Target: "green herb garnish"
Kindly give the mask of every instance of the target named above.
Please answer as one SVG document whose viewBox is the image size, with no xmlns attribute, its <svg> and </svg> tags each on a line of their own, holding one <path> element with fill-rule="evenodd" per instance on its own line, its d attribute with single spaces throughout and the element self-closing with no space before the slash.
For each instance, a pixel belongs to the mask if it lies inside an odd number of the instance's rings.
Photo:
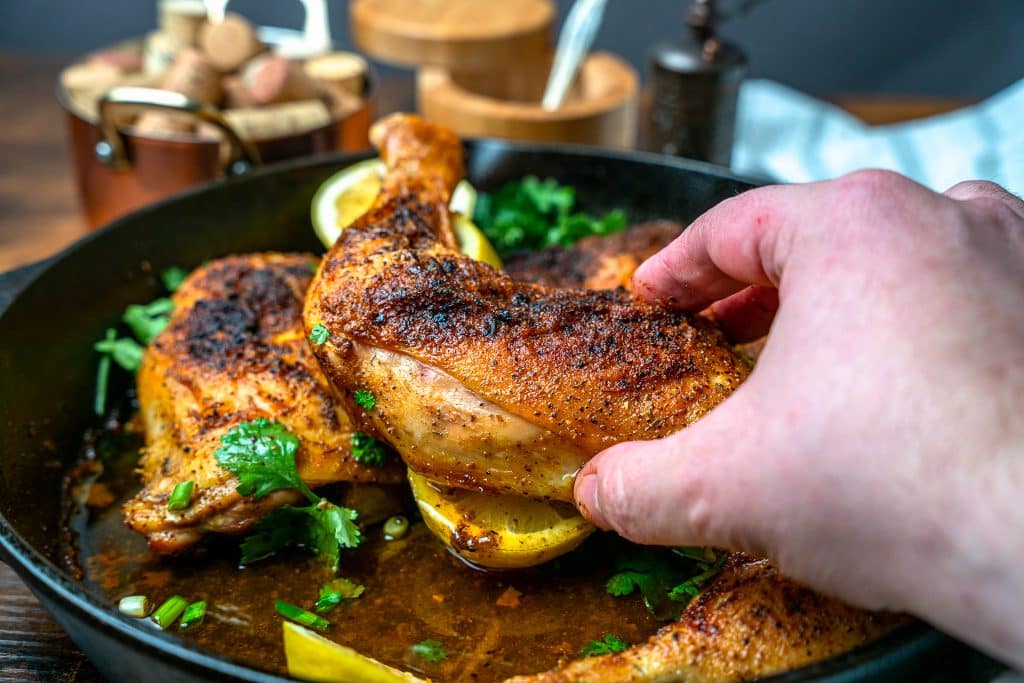
<svg viewBox="0 0 1024 683">
<path fill-rule="evenodd" d="M 440 641 L 429 639 L 413 645 L 411 648 L 412 653 L 430 663 L 435 664 L 442 662 L 448 657 L 445 646 Z"/>
<path fill-rule="evenodd" d="M 376 398 L 373 393 L 365 389 L 359 389 L 354 392 L 353 400 L 357 405 L 367 411 L 372 411 L 376 405 Z"/>
<path fill-rule="evenodd" d="M 298 474 L 295 459 L 300 440 L 279 423 L 262 418 L 237 425 L 221 438 L 222 447 L 213 453 L 220 465 L 235 474 L 239 478 L 238 492 L 242 495 L 259 499 L 278 489 L 297 489 L 313 503 L 319 502 L 319 497 L 310 490 Z"/>
<path fill-rule="evenodd" d="M 161 629 L 169 628 L 178 618 L 184 611 L 188 605 L 188 601 L 181 596 L 175 595 L 170 598 L 161 605 L 153 614 L 151 618 Z"/>
<path fill-rule="evenodd" d="M 699 560 L 698 565 L 702 572 L 675 586 L 668 593 L 669 599 L 681 602 L 686 602 L 700 594 L 700 586 L 718 574 L 728 557 L 728 553 L 719 550 L 717 559 L 712 552 L 713 563 L 709 564 Z"/>
<path fill-rule="evenodd" d="M 260 418 L 237 425 L 221 438 L 222 446 L 214 454 L 219 464 L 239 478 L 238 493 L 259 499 L 276 490 L 293 489 L 303 494 L 311 503 L 308 507 L 282 506 L 258 522 L 253 531 L 241 544 L 243 564 L 250 564 L 290 545 L 305 545 L 336 571 L 339 565 L 341 548 L 356 548 L 362 540 L 362 534 L 355 522 L 359 515 L 355 510 L 335 505 L 314 493 L 300 478 L 295 461 L 299 440 L 279 423 Z"/>
<path fill-rule="evenodd" d="M 622 652 L 630 647 L 626 642 L 614 635 L 609 633 L 604 636 L 601 640 L 590 640 L 580 651 L 580 657 L 588 657 L 597 656 Z"/>
<path fill-rule="evenodd" d="M 576 202 L 575 189 L 562 185 L 550 178 L 542 181 L 531 175 L 520 181 L 507 183 L 493 194 L 480 193 L 474 214 L 474 220 L 500 254 L 523 250 L 535 250 L 557 245 L 568 246 L 587 236 L 612 234 L 626 228 L 626 216 L 621 210 L 615 210 L 599 217 L 580 212 L 572 212 Z"/>
<path fill-rule="evenodd" d="M 331 626 L 330 622 L 322 617 L 291 604 L 280 600 L 275 600 L 275 611 L 283 617 L 304 626 L 315 629 L 322 632 L 328 630 Z"/>
<path fill-rule="evenodd" d="M 606 584 L 606 592 L 615 596 L 627 596 L 638 592 L 646 607 L 659 618 L 668 620 L 678 618 L 686 602 L 699 593 L 699 587 L 718 573 L 728 556 L 725 552 L 701 548 L 678 548 L 671 551 L 634 547 L 631 551 L 620 557 L 616 564 L 619 572 L 610 577 Z"/>
<path fill-rule="evenodd" d="M 331 334 L 327 327 L 319 323 L 312 328 L 309 337 L 309 341 L 316 346 L 322 346 L 331 336 Z"/>
<path fill-rule="evenodd" d="M 168 511 L 178 511 L 187 509 L 190 506 L 194 489 L 194 482 L 190 480 L 178 483 L 173 490 L 167 504 Z"/>
<path fill-rule="evenodd" d="M 328 612 L 345 600 L 353 600 L 358 598 L 365 592 L 365 587 L 347 579 L 338 577 L 320 588 L 320 596 L 315 605 L 316 612 L 323 614 Z"/>
<path fill-rule="evenodd" d="M 122 317 L 123 322 L 128 326 L 141 344 L 147 345 L 169 324 L 170 316 L 174 306 L 173 302 L 167 298 L 159 298 L 148 304 L 142 305 L 128 305 Z"/>
<path fill-rule="evenodd" d="M 122 316 L 122 320 L 131 330 L 135 338 L 117 338 L 116 330 L 108 329 L 104 339 L 94 344 L 94 349 L 102 354 L 98 365 L 96 387 L 94 399 L 94 412 L 98 415 L 103 415 L 106 409 L 111 360 L 130 372 L 136 372 L 141 364 L 144 348 L 168 325 L 173 308 L 173 302 L 167 298 L 159 298 L 145 305 L 129 304 Z M 164 286 L 170 292 L 174 292 L 189 274 L 183 269 L 174 267 L 166 270 L 160 275 Z"/>
<path fill-rule="evenodd" d="M 110 353 L 102 353 L 97 369 L 96 384 L 94 399 L 94 413 L 98 416 L 102 416 L 106 411 L 108 388 L 110 371 L 112 362 Z M 112 344 L 116 339 L 116 330 L 109 328 L 106 332 L 105 339 L 99 343 Z"/>
<path fill-rule="evenodd" d="M 354 432 L 350 438 L 351 452 L 354 459 L 359 463 L 371 466 L 380 466 L 384 465 L 388 457 L 388 452 L 385 444 L 362 432 Z"/>
<path fill-rule="evenodd" d="M 131 372 L 136 372 L 141 364 L 144 348 L 131 338 L 109 339 L 109 336 L 103 340 L 94 344 L 94 350 L 107 355 L 122 368 Z"/>
<path fill-rule="evenodd" d="M 184 611 L 179 624 L 179 629 L 184 630 L 200 625 L 204 621 L 207 605 L 206 600 L 202 600 L 189 604 Z"/>
<path fill-rule="evenodd" d="M 162 271 L 160 276 L 164 287 L 170 293 L 176 292 L 187 277 L 189 272 L 184 269 L 179 267 L 171 267 Z"/>
</svg>

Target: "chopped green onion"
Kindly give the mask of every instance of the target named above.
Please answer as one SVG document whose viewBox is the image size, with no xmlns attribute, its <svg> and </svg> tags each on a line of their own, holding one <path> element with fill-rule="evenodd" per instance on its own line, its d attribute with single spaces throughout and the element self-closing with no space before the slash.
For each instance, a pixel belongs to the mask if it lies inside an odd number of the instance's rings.
<svg viewBox="0 0 1024 683">
<path fill-rule="evenodd" d="M 322 632 L 328 630 L 330 626 L 330 622 L 322 617 L 291 604 L 280 600 L 275 600 L 275 611 L 283 617 L 304 626 L 312 628 Z"/>
<path fill-rule="evenodd" d="M 201 624 L 205 617 L 207 603 L 204 599 L 190 604 L 185 610 L 181 618 L 178 629 L 185 630 Z"/>
<path fill-rule="evenodd" d="M 109 353 L 103 353 L 100 359 L 97 371 L 95 396 L 94 401 L 94 411 L 97 416 L 101 416 L 105 413 L 107 398 L 109 378 L 111 366 L 111 357 Z M 112 344 L 116 338 L 116 330 L 112 329 L 107 329 L 104 341 L 108 344 Z"/>
<path fill-rule="evenodd" d="M 148 613 L 149 609 L 149 602 L 147 597 L 143 595 L 131 595 L 121 599 L 118 604 L 118 610 L 123 614 L 127 616 L 139 618 L 145 617 Z"/>
<path fill-rule="evenodd" d="M 448 655 L 445 647 L 440 641 L 434 640 L 425 640 L 412 646 L 411 649 L 413 654 L 422 658 L 430 663 L 436 664 L 446 659 Z"/>
<path fill-rule="evenodd" d="M 331 336 L 331 334 L 327 327 L 319 323 L 312 328 L 309 337 L 309 341 L 316 346 L 322 346 Z"/>
<path fill-rule="evenodd" d="M 169 628 L 179 617 L 188 605 L 188 601 L 181 596 L 175 595 L 170 598 L 159 607 L 152 615 L 152 620 L 162 629 Z"/>
<path fill-rule="evenodd" d="M 178 483 L 173 490 L 166 507 L 170 511 L 178 511 L 187 509 L 190 506 L 194 489 L 194 482 L 191 480 Z"/>
<path fill-rule="evenodd" d="M 376 398 L 371 391 L 364 389 L 359 389 L 354 392 L 354 402 L 360 407 L 367 411 L 372 411 L 376 404 Z"/>
<path fill-rule="evenodd" d="M 383 527 L 384 538 L 387 542 L 401 539 L 407 534 L 409 527 L 409 520 L 404 516 L 400 515 L 396 515 L 389 518 L 385 523 Z"/>
</svg>

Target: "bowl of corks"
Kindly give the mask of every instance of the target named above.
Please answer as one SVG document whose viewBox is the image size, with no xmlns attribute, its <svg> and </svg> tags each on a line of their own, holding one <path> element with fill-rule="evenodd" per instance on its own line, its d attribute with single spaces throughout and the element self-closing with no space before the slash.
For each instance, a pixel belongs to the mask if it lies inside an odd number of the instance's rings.
<svg viewBox="0 0 1024 683">
<path fill-rule="evenodd" d="M 357 53 L 334 50 L 330 40 L 324 0 L 304 0 L 306 19 L 304 31 L 255 26 L 237 13 L 208 14 L 209 4 L 199 0 L 163 0 L 160 4 L 160 27 L 142 39 L 127 41 L 95 51 L 62 70 L 56 94 L 66 114 L 73 163 L 86 220 L 94 228 L 130 211 L 201 182 L 244 173 L 260 163 L 331 151 L 357 151 L 367 148 L 374 96 L 374 76 L 366 60 Z"/>
</svg>

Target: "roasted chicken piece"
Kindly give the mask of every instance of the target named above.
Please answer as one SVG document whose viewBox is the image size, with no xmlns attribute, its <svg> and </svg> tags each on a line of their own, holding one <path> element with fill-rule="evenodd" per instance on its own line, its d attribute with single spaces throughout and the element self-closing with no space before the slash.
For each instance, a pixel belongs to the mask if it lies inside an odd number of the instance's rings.
<svg viewBox="0 0 1024 683">
<path fill-rule="evenodd" d="M 632 226 L 623 231 L 607 236 L 593 236 L 585 238 L 570 247 L 557 246 L 534 252 L 524 251 L 504 257 L 505 270 L 512 279 L 556 288 L 604 290 L 620 287 L 629 289 L 632 276 L 641 263 L 664 247 L 681 234 L 684 226 L 674 221 L 658 220 Z"/>
<path fill-rule="evenodd" d="M 622 290 L 556 289 L 522 282 L 459 253 L 446 206 L 451 192 L 463 174 L 462 147 L 455 134 L 410 115 L 395 115 L 375 124 L 372 134 L 388 170 L 381 193 L 368 213 L 344 231 L 325 259 L 307 295 L 304 317 L 307 331 L 322 323 L 331 337 L 314 351 L 323 369 L 362 421 L 389 442 L 411 468 L 431 479 L 458 488 L 570 502 L 573 477 L 583 463 L 601 449 L 623 440 L 660 438 L 692 423 L 721 401 L 747 376 L 748 368 L 708 321 L 641 302 Z M 373 409 L 359 409 L 352 400 L 359 390 L 375 396 Z"/>
<path fill-rule="evenodd" d="M 868 613 L 808 590 L 784 578 L 771 563 L 735 553 L 712 583 L 689 604 L 679 620 L 665 627 L 645 642 L 620 653 L 577 660 L 547 672 L 510 679 L 505 683 L 572 683 L 579 680 L 589 683 L 727 683 L 757 679 L 829 658 L 858 647 L 909 621 L 906 617 L 889 613 Z"/>
<path fill-rule="evenodd" d="M 235 425 L 261 417 L 280 422 L 302 441 L 296 460 L 301 477 L 312 487 L 334 482 L 399 483 L 403 473 L 397 462 L 386 468 L 368 467 L 355 462 L 350 455 L 351 419 L 335 399 L 312 354 L 301 324 L 302 300 L 317 261 L 310 255 L 263 254 L 231 257 L 209 263 L 192 274 L 173 297 L 175 308 L 169 325 L 147 348 L 137 378 L 138 397 L 146 444 L 140 463 L 144 489 L 123 508 L 126 526 L 149 537 L 150 547 L 159 552 L 179 551 L 198 540 L 206 532 L 242 532 L 271 510 L 298 497 L 293 491 L 279 491 L 257 501 L 238 495 L 234 475 L 220 467 L 214 456 L 221 437 Z M 170 512 L 167 501 L 176 484 L 189 480 L 196 484 L 192 503 L 186 511 Z"/>
</svg>

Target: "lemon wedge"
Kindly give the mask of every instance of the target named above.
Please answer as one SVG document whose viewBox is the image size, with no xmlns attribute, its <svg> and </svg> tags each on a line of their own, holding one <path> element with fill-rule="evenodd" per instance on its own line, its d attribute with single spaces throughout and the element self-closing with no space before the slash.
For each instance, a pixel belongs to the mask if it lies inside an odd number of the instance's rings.
<svg viewBox="0 0 1024 683">
<path fill-rule="evenodd" d="M 427 683 L 412 674 L 388 666 L 378 661 L 363 655 L 352 649 L 333 642 L 309 630 L 291 622 L 283 622 L 283 640 L 289 674 L 303 680 L 324 683 L 350 683 L 357 681 L 364 683 Z"/>
<path fill-rule="evenodd" d="M 311 209 L 311 217 L 316 235 L 326 247 L 331 247 L 340 235 L 342 230 L 350 225 L 371 207 L 381 188 L 386 169 L 382 160 L 375 158 L 354 164 L 331 176 L 320 187 L 314 197 Z M 453 215 L 453 227 L 464 254 L 498 268 L 502 267 L 500 259 L 491 244 L 471 219 L 475 209 L 477 198 L 476 190 L 464 179 L 455 187 L 448 207 Z"/>
<path fill-rule="evenodd" d="M 427 527 L 457 554 L 472 563 L 486 568 L 509 569 L 529 567 L 549 561 L 578 547 L 594 528 L 568 504 L 546 502 L 515 496 L 492 495 L 438 486 L 410 469 L 408 476 L 412 492 Z"/>
</svg>

